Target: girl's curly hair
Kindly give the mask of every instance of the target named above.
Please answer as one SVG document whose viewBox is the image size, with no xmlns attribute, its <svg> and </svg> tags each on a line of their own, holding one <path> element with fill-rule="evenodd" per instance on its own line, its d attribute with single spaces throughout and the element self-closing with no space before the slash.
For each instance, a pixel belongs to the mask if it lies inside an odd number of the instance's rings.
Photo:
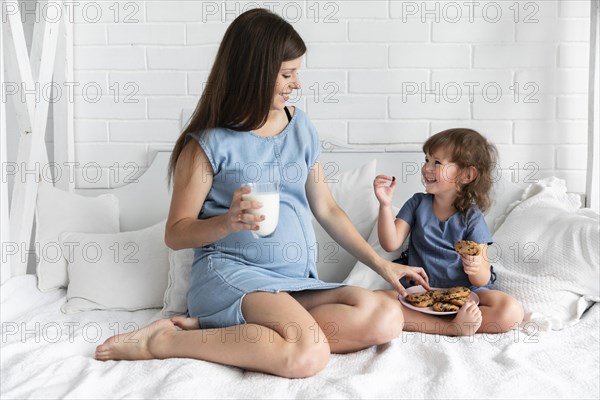
<svg viewBox="0 0 600 400">
<path fill-rule="evenodd" d="M 477 205 L 483 213 L 491 207 L 491 192 L 497 158 L 497 148 L 475 130 L 464 128 L 454 128 L 437 133 L 428 139 L 423 146 L 424 153 L 430 155 L 438 150 L 442 150 L 447 157 L 460 168 L 460 174 L 464 174 L 469 167 L 474 167 L 477 171 L 477 175 L 474 180 L 466 184 L 462 184 L 457 181 L 457 197 L 452 205 L 464 215 L 472 205 Z"/>
</svg>

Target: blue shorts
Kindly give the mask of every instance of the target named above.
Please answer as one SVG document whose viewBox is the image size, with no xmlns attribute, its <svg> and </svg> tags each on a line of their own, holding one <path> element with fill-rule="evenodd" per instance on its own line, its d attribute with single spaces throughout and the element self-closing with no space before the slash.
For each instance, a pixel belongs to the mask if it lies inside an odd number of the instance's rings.
<svg viewBox="0 0 600 400">
<path fill-rule="evenodd" d="M 192 267 L 191 284 L 187 295 L 188 309 L 188 316 L 199 318 L 201 328 L 219 328 L 244 324 L 246 323 L 242 310 L 242 302 L 246 294 L 254 292 L 266 292 L 273 293 L 338 288 L 346 284 L 325 282 L 318 279 L 313 272 L 315 266 L 310 264 L 305 275 L 302 270 L 294 276 L 282 274 L 277 271 L 260 266 L 245 264 L 237 260 L 218 255 L 210 255 L 196 258 Z"/>
</svg>

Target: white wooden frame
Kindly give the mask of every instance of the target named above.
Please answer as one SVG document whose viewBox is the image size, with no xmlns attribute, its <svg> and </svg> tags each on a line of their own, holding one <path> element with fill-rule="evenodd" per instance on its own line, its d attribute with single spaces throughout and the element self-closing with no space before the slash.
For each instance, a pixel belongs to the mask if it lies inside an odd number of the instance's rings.
<svg viewBox="0 0 600 400">
<path fill-rule="evenodd" d="M 5 251 L 4 244 L 9 242 L 9 215 L 8 192 L 8 183 L 6 178 L 3 174 L 0 184 L 0 242 L 2 245 L 0 252 L 2 259 L 0 265 L 0 284 L 2 284 L 11 276 L 10 263 L 8 259 L 5 259 Z M 5 166 L 7 161 L 6 116 L 5 103 L 3 98 L 0 102 L 0 165 Z M 4 69 L 4 41 L 0 39 L 0 84 L 3 88 L 6 81 Z"/>
<path fill-rule="evenodd" d="M 598 71 L 600 64 L 599 58 L 600 50 L 600 17 L 599 19 L 600 7 L 597 1 L 590 1 L 590 41 L 589 64 L 588 108 L 588 145 L 587 160 L 586 183 L 586 206 L 599 212 L 600 208 L 600 173 L 599 160 L 600 156 L 598 143 L 600 142 L 600 131 L 599 127 L 600 113 L 599 115 L 600 103 L 599 97 L 600 89 L 600 77 Z"/>
<path fill-rule="evenodd" d="M 55 20 L 47 20 L 43 18 L 35 22 L 30 55 L 28 53 L 21 18 L 19 2 L 15 0 L 5 0 L 3 7 L 3 18 L 7 18 L 7 24 L 2 23 L 3 39 L 2 47 L 6 54 L 2 61 L 2 69 L 6 68 L 6 78 L 3 73 L 2 82 L 21 83 L 19 90 L 32 90 L 37 83 L 41 89 L 53 82 L 64 88 L 66 82 L 73 82 L 73 72 L 72 25 L 62 0 L 38 0 L 35 7 L 43 7 L 50 3 L 62 10 L 62 18 Z M 20 249 L 29 249 L 30 245 L 39 177 L 31 174 L 21 174 L 16 176 L 13 189 L 9 214 L 9 224 L 3 223 L 2 243 L 3 249 L 2 283 L 10 276 L 26 274 L 29 251 L 17 251 L 9 260 L 5 260 L 5 245 L 9 240 Z M 21 96 L 12 96 L 20 135 L 16 163 L 16 169 L 32 171 L 49 161 L 45 145 L 45 137 L 50 99 L 39 96 L 38 101 L 30 96 L 25 96 L 25 102 L 18 101 Z M 58 165 L 64 165 L 73 158 L 73 106 L 67 95 L 54 105 L 54 162 Z M 72 189 L 72 183 L 65 180 L 58 185 L 65 189 Z M 3 124 L 3 149 L 5 149 L 6 128 Z M 62 35 L 59 55 L 57 55 L 57 46 L 61 31 Z M 7 197 L 7 188 L 3 187 L 3 197 Z M 6 212 L 3 199 L 3 220 Z M 5 150 L 3 150 L 3 162 L 5 159 Z M 8 232 L 5 225 L 9 225 Z"/>
</svg>

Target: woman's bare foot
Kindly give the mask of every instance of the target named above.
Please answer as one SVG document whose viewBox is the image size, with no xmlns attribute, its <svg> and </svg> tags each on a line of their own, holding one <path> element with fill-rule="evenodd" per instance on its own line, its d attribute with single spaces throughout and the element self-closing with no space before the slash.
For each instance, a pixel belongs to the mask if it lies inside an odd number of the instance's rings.
<svg viewBox="0 0 600 400">
<path fill-rule="evenodd" d="M 482 315 L 480 309 L 473 301 L 469 301 L 460 309 L 455 317 L 447 328 L 447 334 L 450 336 L 472 336 L 480 328 L 482 321 Z"/>
<path fill-rule="evenodd" d="M 171 320 L 174 325 L 184 330 L 193 330 L 200 329 L 200 325 L 199 320 L 198 318 L 193 318 L 181 316 L 175 316 L 171 318 Z"/>
<path fill-rule="evenodd" d="M 151 352 L 156 339 L 167 333 L 176 331 L 175 325 L 169 320 L 158 320 L 137 331 L 125 333 L 113 336 L 105 341 L 104 343 L 96 348 L 95 358 L 102 361 L 111 360 L 144 360 L 158 358 Z"/>
</svg>

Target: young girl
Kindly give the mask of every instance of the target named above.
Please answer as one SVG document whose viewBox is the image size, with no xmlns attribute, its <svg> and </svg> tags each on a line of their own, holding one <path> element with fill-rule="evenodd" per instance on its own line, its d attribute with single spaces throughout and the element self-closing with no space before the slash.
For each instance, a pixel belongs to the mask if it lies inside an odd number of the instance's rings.
<svg viewBox="0 0 600 400">
<path fill-rule="evenodd" d="M 405 325 L 403 329 L 452 335 L 469 335 L 475 332 L 504 332 L 513 328 L 523 320 L 523 307 L 508 294 L 490 288 L 496 278 L 487 256 L 488 245 L 492 243 L 492 238 L 482 214 L 491 204 L 492 173 L 496 158 L 496 148 L 477 132 L 469 129 L 450 129 L 430 137 L 423 146 L 425 158 L 421 173 L 426 193 L 418 193 L 406 202 L 396 217 L 392 216 L 391 205 L 393 193 L 398 181 L 388 176 L 377 176 L 374 181 L 374 192 L 380 204 L 378 224 L 378 235 L 383 250 L 393 251 L 399 248 L 411 232 L 408 251 L 400 261 L 409 265 L 423 267 L 428 275 L 430 286 L 442 288 L 457 286 L 465 286 L 476 292 L 480 300 L 479 308 L 471 301 L 464 305 L 453 320 L 448 320 L 403 307 Z M 469 240 L 479 244 L 481 250 L 477 256 L 461 256 L 454 249 L 455 242 Z"/>
<path fill-rule="evenodd" d="M 222 41 L 205 90 L 189 125 L 177 141 L 171 159 L 173 190 L 165 237 L 166 244 L 173 249 L 194 248 L 195 254 L 188 300 L 188 316 L 158 321 L 138 331 L 113 337 L 97 348 L 96 359 L 142 359 L 180 357 L 200 359 L 287 377 L 305 377 L 313 375 L 325 367 L 331 352 L 345 353 L 388 342 L 400 334 L 403 322 L 398 300 L 360 288 L 319 281 L 312 254 L 316 244 L 311 222 L 311 210 L 317 220 L 337 242 L 392 283 L 399 293 L 405 292 L 399 280 L 406 277 L 428 287 L 427 278 L 423 269 L 394 264 L 379 257 L 357 231 L 332 198 L 318 157 L 320 144 L 315 128 L 301 109 L 285 107 L 291 92 L 300 88 L 298 73 L 306 46 L 292 26 L 278 16 L 265 10 L 255 9 L 242 14 L 231 23 Z M 254 238 L 252 231 L 257 231 L 264 216 L 251 214 L 263 204 L 243 199 L 250 191 L 245 182 L 275 182 L 280 184 L 279 223 L 273 235 L 267 238 Z"/>
</svg>

